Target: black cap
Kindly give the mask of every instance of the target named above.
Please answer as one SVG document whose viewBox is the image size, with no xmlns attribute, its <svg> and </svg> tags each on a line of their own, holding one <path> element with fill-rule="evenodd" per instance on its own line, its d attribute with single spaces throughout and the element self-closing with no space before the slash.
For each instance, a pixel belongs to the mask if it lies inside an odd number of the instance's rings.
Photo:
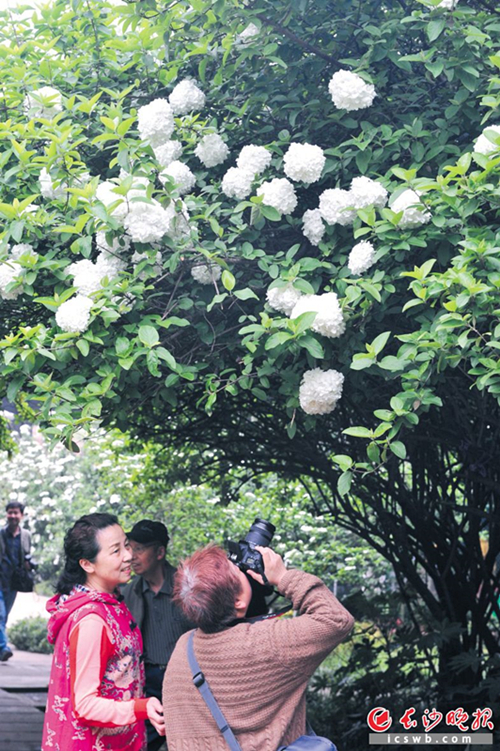
<svg viewBox="0 0 500 751">
<path fill-rule="evenodd" d="M 167 528 L 163 523 L 150 520 L 142 520 L 136 523 L 131 531 L 126 534 L 128 538 L 141 544 L 147 544 L 157 542 L 166 547 L 169 540 L 169 536 Z"/>
</svg>

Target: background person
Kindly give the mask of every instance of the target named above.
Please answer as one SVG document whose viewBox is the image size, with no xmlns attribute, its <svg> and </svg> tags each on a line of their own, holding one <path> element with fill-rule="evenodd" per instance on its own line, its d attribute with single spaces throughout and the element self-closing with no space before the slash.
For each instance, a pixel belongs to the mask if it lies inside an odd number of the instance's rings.
<svg viewBox="0 0 500 751">
<path fill-rule="evenodd" d="M 149 718 L 161 734 L 164 730 L 161 703 L 155 698 L 143 698 L 144 674 L 142 664 L 142 637 L 116 588 L 129 579 L 132 554 L 127 539 L 115 516 L 107 513 L 94 513 L 80 518 L 66 534 L 64 546 L 65 566 L 56 588 L 57 594 L 46 604 L 51 616 L 49 623 L 49 641 L 55 644 L 55 648 L 50 679 L 42 745 L 42 751 L 77 751 L 110 751 L 116 749 L 142 751 L 146 748 L 144 719 Z"/>
<path fill-rule="evenodd" d="M 24 505 L 16 500 L 6 505 L 7 524 L 0 532 L 0 639 L 0 661 L 4 662 L 14 655 L 8 647 L 6 628 L 7 620 L 17 595 L 17 591 L 11 588 L 11 580 L 14 569 L 22 564 L 29 571 L 30 565 L 26 559 L 31 553 L 31 536 L 28 530 L 21 528 L 24 512 Z"/>
<path fill-rule="evenodd" d="M 165 558 L 169 537 L 167 528 L 162 522 L 143 520 L 136 524 L 128 535 L 132 556 L 132 568 L 137 577 L 122 590 L 126 603 L 141 631 L 144 645 L 144 655 L 147 695 L 155 696 L 161 701 L 163 680 L 166 667 L 177 641 L 182 634 L 194 627 L 184 617 L 181 611 L 173 602 L 173 580 L 176 569 Z M 164 740 L 151 724 L 147 723 L 148 751 L 158 751 Z"/>
<path fill-rule="evenodd" d="M 256 547 L 262 555 L 267 578 L 293 605 L 299 617 L 271 618 L 253 621 L 244 619 L 253 593 L 247 576 L 228 559 L 225 551 L 214 545 L 197 552 L 181 564 L 175 578 L 174 599 L 198 628 L 194 636 L 194 652 L 207 681 L 243 751 L 258 749 L 274 749 L 290 743 L 305 732 L 305 693 L 309 678 L 332 649 L 347 636 L 353 625 L 353 618 L 318 577 L 296 570 L 287 570 L 281 557 L 269 548 Z M 170 751 L 206 748 L 212 751 L 227 751 L 227 745 L 201 695 L 193 683 L 186 650 L 188 635 L 179 639 L 166 671 L 163 692 L 167 739 Z M 247 574 L 260 582 L 261 576 L 249 570 Z"/>
</svg>

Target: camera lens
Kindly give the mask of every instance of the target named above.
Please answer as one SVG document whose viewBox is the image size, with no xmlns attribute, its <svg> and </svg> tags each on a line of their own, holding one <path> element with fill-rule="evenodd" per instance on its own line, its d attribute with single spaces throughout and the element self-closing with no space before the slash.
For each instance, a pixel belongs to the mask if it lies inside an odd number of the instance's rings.
<svg viewBox="0 0 500 751">
<path fill-rule="evenodd" d="M 249 531 L 245 537 L 245 541 L 254 545 L 259 545 L 263 547 L 268 547 L 273 537 L 276 528 L 273 524 L 260 518 L 256 518 L 251 526 Z"/>
</svg>

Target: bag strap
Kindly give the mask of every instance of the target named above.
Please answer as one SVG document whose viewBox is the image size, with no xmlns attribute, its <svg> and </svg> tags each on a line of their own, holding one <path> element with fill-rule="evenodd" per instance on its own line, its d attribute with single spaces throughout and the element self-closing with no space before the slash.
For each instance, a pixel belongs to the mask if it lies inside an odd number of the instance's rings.
<svg viewBox="0 0 500 751">
<path fill-rule="evenodd" d="M 195 686 L 199 691 L 202 697 L 215 720 L 220 731 L 223 735 L 231 751 L 241 751 L 241 748 L 233 732 L 223 714 L 206 680 L 195 655 L 193 643 L 195 631 L 194 629 L 189 636 L 187 646 L 187 651 L 188 659 L 192 675 L 192 679 Z"/>
</svg>

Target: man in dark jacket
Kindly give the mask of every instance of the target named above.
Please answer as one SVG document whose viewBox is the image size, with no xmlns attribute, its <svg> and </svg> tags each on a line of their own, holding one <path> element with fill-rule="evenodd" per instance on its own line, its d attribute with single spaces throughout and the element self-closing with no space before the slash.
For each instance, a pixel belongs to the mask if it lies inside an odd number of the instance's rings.
<svg viewBox="0 0 500 751">
<path fill-rule="evenodd" d="M 146 680 L 146 695 L 162 699 L 162 686 L 165 670 L 178 638 L 192 627 L 172 601 L 173 577 L 176 570 L 165 558 L 169 537 L 167 528 L 163 523 L 149 520 L 140 520 L 127 535 L 132 551 L 132 568 L 136 576 L 122 591 L 127 605 L 143 636 Z M 158 751 L 165 739 L 159 736 L 151 725 L 147 722 L 148 751 Z"/>
<path fill-rule="evenodd" d="M 0 532 L 0 661 L 4 662 L 12 657 L 12 652 L 8 647 L 6 628 L 7 619 L 16 598 L 17 591 L 11 588 L 11 580 L 14 569 L 23 566 L 29 569 L 30 565 L 25 559 L 30 556 L 31 544 L 31 537 L 29 532 L 21 527 L 24 511 L 24 505 L 16 501 L 12 501 L 6 505 L 7 524 Z"/>
</svg>

